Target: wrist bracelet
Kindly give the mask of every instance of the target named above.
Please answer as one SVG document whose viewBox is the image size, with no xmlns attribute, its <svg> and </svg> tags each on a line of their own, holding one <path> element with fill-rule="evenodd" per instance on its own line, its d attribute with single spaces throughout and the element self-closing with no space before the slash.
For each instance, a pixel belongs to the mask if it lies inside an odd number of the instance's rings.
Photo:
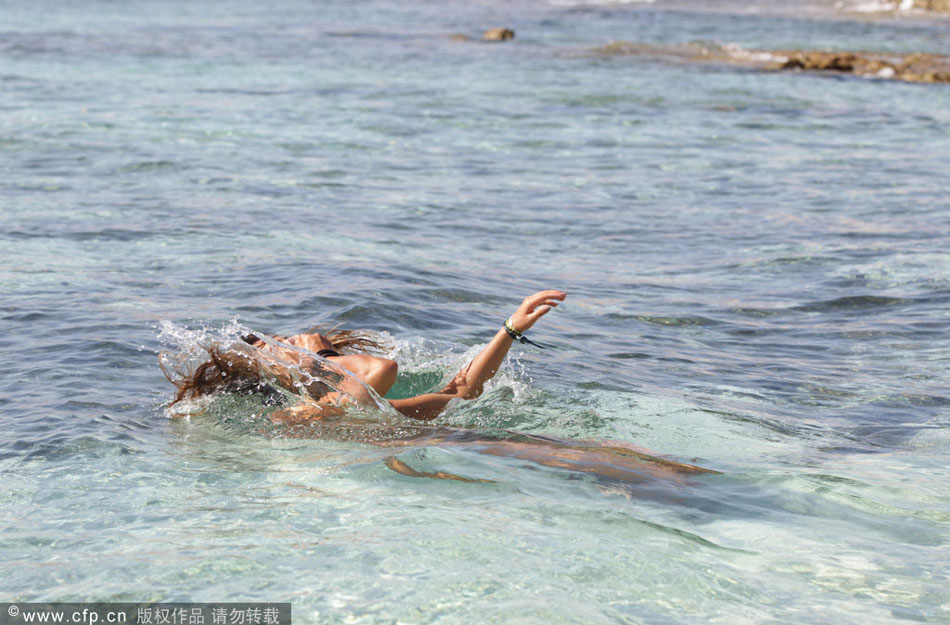
<svg viewBox="0 0 950 625">
<path fill-rule="evenodd" d="M 522 344 L 527 343 L 535 346 L 541 349 L 545 349 L 545 346 L 544 346 L 532 341 L 526 337 L 520 332 L 516 330 L 511 322 L 511 318 L 510 317 L 505 321 L 504 328 L 507 334 L 514 340 L 520 341 Z"/>
<path fill-rule="evenodd" d="M 510 316 L 505 322 L 504 326 L 509 335 L 514 339 L 518 339 L 524 335 L 514 328 Z"/>
<path fill-rule="evenodd" d="M 317 355 L 324 358 L 331 357 L 337 357 L 341 355 L 338 352 L 332 349 L 324 349 L 317 352 Z"/>
</svg>

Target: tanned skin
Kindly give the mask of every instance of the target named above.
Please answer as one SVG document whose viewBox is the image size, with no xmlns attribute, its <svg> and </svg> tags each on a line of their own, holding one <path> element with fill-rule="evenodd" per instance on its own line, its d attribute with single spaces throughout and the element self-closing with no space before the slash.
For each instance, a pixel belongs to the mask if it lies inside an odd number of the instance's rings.
<svg viewBox="0 0 950 625">
<path fill-rule="evenodd" d="M 642 449 L 622 443 L 601 444 L 578 441 L 564 441 L 527 435 L 504 439 L 486 436 L 479 438 L 459 437 L 452 428 L 435 428 L 423 437 L 426 444 L 469 446 L 484 454 L 524 459 L 547 466 L 594 474 L 606 478 L 627 481 L 640 481 L 650 476 L 672 476 L 718 472 L 657 457 Z M 481 352 L 470 362 L 439 392 L 421 394 L 410 398 L 386 400 L 401 414 L 418 421 L 430 421 L 438 417 L 453 399 L 475 399 L 483 393 L 485 383 L 495 375 L 515 339 L 502 327 Z M 398 368 L 396 361 L 367 354 L 328 356 L 329 361 L 351 373 L 357 380 L 345 379 L 338 387 L 359 402 L 369 398 L 360 380 L 382 397 L 389 391 L 396 379 Z M 523 333 L 566 298 L 567 293 L 557 290 L 544 290 L 525 298 L 509 320 L 516 333 Z M 344 414 L 342 407 L 314 401 L 301 403 L 272 414 L 273 420 L 293 425 L 300 425 Z M 276 341 L 314 353 L 334 347 L 325 337 L 317 332 L 284 337 L 273 337 Z M 295 349 L 284 348 L 260 341 L 254 345 L 289 363 L 309 368 L 316 364 L 315 358 Z M 389 457 L 386 465 L 403 475 L 476 482 L 482 481 L 443 472 L 418 472 L 394 457 Z M 413 440 L 376 441 L 378 445 L 395 447 L 413 445 Z M 338 392 L 324 395 L 322 399 L 331 402 L 342 395 Z"/>
</svg>

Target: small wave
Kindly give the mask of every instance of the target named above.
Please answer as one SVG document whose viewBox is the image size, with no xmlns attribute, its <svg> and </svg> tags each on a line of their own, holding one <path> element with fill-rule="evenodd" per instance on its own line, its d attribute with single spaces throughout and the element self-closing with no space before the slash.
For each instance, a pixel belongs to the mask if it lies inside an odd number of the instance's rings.
<svg viewBox="0 0 950 625">
<path fill-rule="evenodd" d="M 646 353 L 640 352 L 619 352 L 607 354 L 607 357 L 616 359 L 629 360 L 649 359 L 653 357 L 652 355 Z"/>
<path fill-rule="evenodd" d="M 674 326 L 710 326 L 717 325 L 720 323 L 711 319 L 699 316 L 671 317 L 638 315 L 633 318 L 645 323 L 653 325 Z"/>
<path fill-rule="evenodd" d="M 153 230 L 148 231 L 116 228 L 105 228 L 100 230 L 90 231 L 58 232 L 49 230 L 32 232 L 17 230 L 2 233 L 3 237 L 23 240 L 36 239 L 56 239 L 60 238 L 75 241 L 89 241 L 93 240 L 118 241 L 126 242 L 146 239 L 162 235 L 163 233 Z"/>
<path fill-rule="evenodd" d="M 112 441 L 105 441 L 93 436 L 85 435 L 77 437 L 70 437 L 62 435 L 57 435 L 49 439 L 29 445 L 29 451 L 26 455 L 26 459 L 31 460 L 40 459 L 50 461 L 61 461 L 76 457 L 101 458 L 137 453 L 133 448 L 123 443 Z"/>
<path fill-rule="evenodd" d="M 782 309 L 775 309 L 751 307 L 739 307 L 729 309 L 729 311 L 738 315 L 746 316 L 756 318 L 764 318 L 776 316 L 783 314 L 786 310 Z"/>
<path fill-rule="evenodd" d="M 117 172 L 124 173 L 150 173 L 165 170 L 178 170 L 182 167 L 177 163 L 165 160 L 159 160 L 155 161 L 143 161 L 126 165 L 119 168 Z"/>
<path fill-rule="evenodd" d="M 753 554 L 754 552 L 749 550 L 721 545 L 692 532 L 667 525 L 644 519 L 635 519 L 635 521 L 645 526 L 664 533 L 672 535 L 699 546 L 736 553 Z"/>
<path fill-rule="evenodd" d="M 902 394 L 888 399 L 897 405 L 904 404 L 910 404 L 914 406 L 929 407 L 945 407 L 950 406 L 950 398 L 938 395 L 918 394 Z"/>
<path fill-rule="evenodd" d="M 803 305 L 792 307 L 792 310 L 807 312 L 824 312 L 844 310 L 866 310 L 903 304 L 910 300 L 884 296 L 863 295 L 865 296 L 849 296 L 828 300 L 812 302 Z"/>
<path fill-rule="evenodd" d="M 0 82 L 11 84 L 26 84 L 32 86 L 42 84 L 42 81 L 32 77 L 13 74 L 4 74 L 0 76 Z"/>
</svg>

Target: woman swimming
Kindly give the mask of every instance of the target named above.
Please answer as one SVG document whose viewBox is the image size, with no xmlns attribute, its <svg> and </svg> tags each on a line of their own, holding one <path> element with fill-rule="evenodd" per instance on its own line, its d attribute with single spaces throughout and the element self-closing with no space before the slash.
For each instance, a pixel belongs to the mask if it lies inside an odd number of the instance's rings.
<svg viewBox="0 0 950 625">
<path fill-rule="evenodd" d="M 375 396 L 383 398 L 395 382 L 399 368 L 394 360 L 368 354 L 365 350 L 381 347 L 367 332 L 336 330 L 325 333 L 309 333 L 265 339 L 252 335 L 244 336 L 242 346 L 208 348 L 209 359 L 191 372 L 165 373 L 178 390 L 172 404 L 220 392 L 262 394 L 268 404 L 282 404 L 268 416 L 273 422 L 295 426 L 318 423 L 345 415 L 349 404 L 372 405 Z M 457 428 L 429 427 L 415 429 L 411 438 L 377 437 L 364 442 L 385 446 L 428 445 L 464 445 L 486 454 L 522 458 L 541 464 L 628 481 L 639 481 L 647 475 L 685 473 L 715 473 L 699 467 L 658 458 L 631 446 L 620 444 L 607 445 L 561 440 L 510 432 L 499 435 Z M 567 296 L 563 291 L 545 289 L 526 298 L 486 346 L 441 391 L 385 401 L 400 414 L 418 421 L 430 421 L 440 415 L 451 401 L 472 399 L 482 395 L 485 383 L 494 376 L 515 340 L 530 342 L 523 334 Z M 406 475 L 459 479 L 467 479 L 445 473 L 431 474 L 417 473 L 396 458 L 388 458 L 387 466 Z M 298 402 L 286 407 L 285 393 L 295 396 Z"/>
</svg>

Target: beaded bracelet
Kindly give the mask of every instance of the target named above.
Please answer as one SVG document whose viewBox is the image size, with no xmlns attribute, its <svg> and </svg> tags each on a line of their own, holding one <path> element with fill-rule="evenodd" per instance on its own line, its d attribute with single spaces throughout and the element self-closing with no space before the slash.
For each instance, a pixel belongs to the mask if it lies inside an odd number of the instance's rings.
<svg viewBox="0 0 950 625">
<path fill-rule="evenodd" d="M 545 346 L 544 346 L 532 341 L 526 337 L 520 332 L 516 330 L 511 322 L 511 318 L 510 317 L 505 321 L 504 328 L 507 334 L 514 340 L 521 342 L 522 344 L 527 343 L 535 346 L 541 349 L 545 349 Z"/>
</svg>

